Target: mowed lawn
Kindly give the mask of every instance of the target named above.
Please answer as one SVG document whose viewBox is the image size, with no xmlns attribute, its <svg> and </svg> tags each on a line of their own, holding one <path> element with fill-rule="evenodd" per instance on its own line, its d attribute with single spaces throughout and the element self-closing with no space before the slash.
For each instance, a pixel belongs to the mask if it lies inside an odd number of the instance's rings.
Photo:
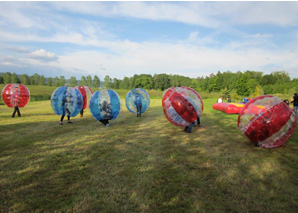
<svg viewBox="0 0 298 213">
<path fill-rule="evenodd" d="M 59 116 L 54 114 L 48 101 L 30 102 L 25 108 L 21 108 L 22 117 L 10 118 L 13 109 L 0 104 L 0 212 L 14 211 L 19 212 L 73 212 L 220 212 L 298 212 L 298 130 L 284 146 L 274 149 L 257 148 L 237 129 L 237 115 L 228 115 L 212 109 L 212 105 L 217 99 L 208 98 L 204 99 L 205 109 L 201 119 L 202 127 L 194 127 L 191 134 L 184 133 L 182 128 L 172 125 L 164 116 L 160 99 L 152 99 L 149 110 L 139 118 L 128 112 L 122 99 L 122 112 L 116 120 L 111 120 L 111 127 L 105 127 L 91 116 L 90 111 L 86 112 L 83 118 L 77 117 L 72 119 L 73 124 L 58 125 Z"/>
</svg>

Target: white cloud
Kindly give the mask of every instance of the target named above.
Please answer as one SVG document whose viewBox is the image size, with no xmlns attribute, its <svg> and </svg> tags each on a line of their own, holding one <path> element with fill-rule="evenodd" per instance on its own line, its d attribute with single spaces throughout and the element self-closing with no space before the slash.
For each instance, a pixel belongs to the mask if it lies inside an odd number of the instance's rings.
<svg viewBox="0 0 298 213">
<path fill-rule="evenodd" d="M 99 29 L 94 26 L 88 25 L 90 26 L 83 27 L 82 32 L 68 30 L 67 32 L 61 31 L 63 32 L 57 32 L 53 34 L 49 34 L 46 36 L 41 36 L 37 34 L 31 33 L 25 33 L 21 34 L 10 32 L 0 31 L 0 41 L 19 42 L 40 42 L 47 43 L 45 42 L 66 43 L 75 44 L 84 46 L 88 46 L 105 47 L 106 39 L 115 39 L 115 36 L 107 32 L 103 31 Z"/>
<path fill-rule="evenodd" d="M 10 66 L 15 65 L 13 63 L 9 62 L 0 62 L 0 64 L 6 66 Z"/>
<path fill-rule="evenodd" d="M 55 54 L 42 49 L 30 53 L 30 57 L 17 59 L 12 56 L 0 58 L 0 65 L 11 66 L 37 66 L 46 70 L 61 70 L 66 77 L 86 75 L 98 75 L 101 79 L 106 75 L 110 75 L 110 77 L 122 78 L 125 76 L 132 76 L 136 74 L 146 73 L 151 74 L 160 73 L 177 74 L 192 77 L 204 76 L 219 71 L 225 71 L 229 70 L 233 72 L 251 70 L 262 71 L 266 73 L 279 70 L 284 70 L 289 72 L 291 77 L 298 77 L 298 52 L 293 50 L 285 49 L 269 50 L 256 47 L 247 49 L 245 45 L 238 43 L 237 48 L 232 48 L 228 45 L 221 48 L 214 48 L 203 46 L 196 46 L 186 43 L 135 42 L 118 40 L 113 42 L 103 41 L 103 45 L 111 51 L 103 52 L 98 50 L 90 51 L 72 51 L 65 54 L 59 55 L 59 60 Z"/>
<path fill-rule="evenodd" d="M 190 33 L 190 36 L 189 34 L 188 40 L 192 41 L 198 39 L 199 32 L 198 31 Z"/>
<path fill-rule="evenodd" d="M 112 17 L 116 16 L 140 18 L 154 20 L 165 20 L 210 27 L 211 28 L 216 28 L 223 25 L 242 24 L 269 24 L 283 26 L 297 26 L 298 20 L 298 2 L 184 2 L 180 3 L 164 2 L 103 2 L 88 2 L 90 3 L 77 2 L 73 3 L 69 2 L 53 2 L 53 5 L 58 9 L 83 14 L 88 14 L 96 16 L 105 16 Z"/>
<path fill-rule="evenodd" d="M 197 8 L 196 10 L 189 4 L 185 2 L 181 4 L 177 4 L 160 2 L 106 2 L 88 2 L 88 5 L 84 2 L 77 2 L 73 3 L 67 2 L 53 2 L 53 4 L 57 9 L 82 14 L 88 14 L 96 16 L 115 17 L 115 16 L 122 17 L 130 17 L 143 19 L 156 20 L 163 20 L 180 22 L 184 23 L 202 25 L 200 26 L 216 27 L 220 23 L 211 17 L 207 17 L 204 12 L 204 8 Z"/>
<path fill-rule="evenodd" d="M 53 53 L 47 52 L 43 49 L 39 49 L 41 50 L 37 50 L 28 54 L 29 57 L 40 61 L 45 62 L 57 61 L 58 59 L 58 57 Z"/>
<path fill-rule="evenodd" d="M 262 34 L 258 33 L 253 35 L 248 35 L 245 37 L 250 38 L 269 38 L 273 36 L 272 34 Z"/>
<path fill-rule="evenodd" d="M 29 52 L 28 48 L 21 46 L 20 47 L 14 46 L 10 46 L 6 48 L 8 49 L 15 52 L 22 53 L 28 53 Z"/>
<path fill-rule="evenodd" d="M 297 53 L 284 50 L 276 51 L 272 51 L 255 48 L 248 50 L 243 49 L 236 51 L 225 48 L 219 49 L 205 48 L 200 48 L 189 45 L 181 44 L 150 42 L 137 43 L 121 42 L 116 43 L 111 43 L 111 49 L 118 47 L 117 54 L 112 54 L 95 51 L 83 51 L 70 53 L 59 57 L 59 64 L 54 65 L 67 70 L 71 70 L 78 75 L 95 74 L 102 76 L 109 75 L 112 77 L 122 78 L 124 76 L 132 76 L 133 74 L 150 73 L 148 74 L 160 73 L 179 74 L 192 77 L 196 77 L 210 74 L 219 71 L 217 70 L 225 71 L 229 70 L 234 72 L 239 71 L 254 70 L 268 72 L 279 70 L 287 70 L 293 67 L 298 67 Z"/>
<path fill-rule="evenodd" d="M 7 23 L 10 24 L 12 24 L 26 28 L 30 27 L 34 24 L 34 20 L 29 18 L 21 12 L 19 11 L 27 6 L 26 5 L 22 3 L 15 3 L 17 2 L 10 3 L 4 2 L 0 2 L 1 7 L 0 8 L 0 18 L 6 21 L 1 24 Z"/>
<path fill-rule="evenodd" d="M 222 2 L 216 5 L 219 7 L 222 6 L 224 7 L 224 15 L 223 13 L 220 15 L 226 16 L 230 23 L 247 25 L 252 24 L 268 24 L 282 26 L 297 26 L 298 14 L 298 2 L 232 2 L 227 5 Z"/>
<path fill-rule="evenodd" d="M 1 55 L 0 53 L 0 65 L 14 67 L 24 67 L 25 65 L 22 61 L 17 58 L 13 57 L 15 56 L 9 55 Z"/>
</svg>

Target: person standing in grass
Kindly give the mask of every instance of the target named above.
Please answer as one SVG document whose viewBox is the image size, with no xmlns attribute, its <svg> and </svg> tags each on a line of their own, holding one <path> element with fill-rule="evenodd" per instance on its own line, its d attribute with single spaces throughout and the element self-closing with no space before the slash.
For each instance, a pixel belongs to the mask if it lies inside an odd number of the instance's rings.
<svg viewBox="0 0 298 213">
<path fill-rule="evenodd" d="M 200 115 L 197 119 L 196 123 L 199 128 L 201 126 L 200 123 L 201 125 L 200 120 Z"/>
<path fill-rule="evenodd" d="M 107 119 L 102 119 L 104 120 L 99 120 L 99 122 L 100 122 L 104 125 L 106 126 L 104 127 L 108 127 L 110 124 L 109 125 L 109 120 Z"/>
<path fill-rule="evenodd" d="M 230 97 L 227 97 L 227 102 L 230 103 L 231 103 L 231 101 Z"/>
<path fill-rule="evenodd" d="M 18 117 L 21 117 L 21 114 L 19 108 L 19 88 L 17 87 L 15 87 L 15 94 L 13 98 L 14 98 L 14 111 L 12 115 L 12 117 L 15 117 L 16 112 L 18 113 Z"/>
<path fill-rule="evenodd" d="M 296 116 L 298 116 L 297 109 L 298 111 L 298 98 L 297 93 L 294 93 L 293 95 L 293 99 L 291 103 L 293 103 L 294 109 L 294 113 L 295 111 Z"/>
<path fill-rule="evenodd" d="M 217 102 L 220 103 L 222 103 L 223 102 L 222 97 L 221 95 Z"/>
<path fill-rule="evenodd" d="M 199 116 L 196 121 L 195 121 L 191 124 L 190 125 L 185 127 L 184 131 L 187 133 L 192 133 L 192 128 L 196 123 L 199 128 L 201 123 L 200 122 L 200 116 Z"/>
<path fill-rule="evenodd" d="M 80 117 L 83 117 L 84 111 L 83 107 L 82 110 L 80 112 Z"/>
<path fill-rule="evenodd" d="M 59 125 L 63 125 L 63 121 L 66 114 L 67 115 L 68 121 L 68 123 L 73 123 L 70 120 L 70 114 L 71 114 L 68 108 L 68 104 L 71 103 L 71 99 L 72 97 L 71 93 L 67 93 L 67 94 L 66 98 L 63 99 L 62 104 L 64 106 L 64 110 L 60 120 Z"/>
<path fill-rule="evenodd" d="M 185 127 L 184 130 L 186 133 L 192 133 L 192 127 L 194 126 L 195 122 L 194 122 L 188 126 Z"/>
<path fill-rule="evenodd" d="M 112 105 L 107 102 L 108 101 L 103 101 L 102 105 L 101 103 L 100 106 L 100 112 L 102 113 L 102 117 L 104 117 L 100 120 L 98 121 L 100 122 L 107 127 L 111 124 L 109 124 L 109 119 L 107 118 L 110 118 L 112 111 L 111 106 Z"/>
<path fill-rule="evenodd" d="M 61 117 L 59 124 L 62 125 L 63 125 L 63 121 L 66 114 L 67 115 L 68 121 L 68 123 L 72 123 L 70 120 L 70 112 L 68 108 L 65 108 L 64 112 Z"/>
<path fill-rule="evenodd" d="M 141 99 L 139 95 L 139 93 L 137 93 L 136 96 L 135 102 L 134 102 L 137 108 L 137 117 L 141 117 L 141 113 L 142 105 Z"/>
</svg>

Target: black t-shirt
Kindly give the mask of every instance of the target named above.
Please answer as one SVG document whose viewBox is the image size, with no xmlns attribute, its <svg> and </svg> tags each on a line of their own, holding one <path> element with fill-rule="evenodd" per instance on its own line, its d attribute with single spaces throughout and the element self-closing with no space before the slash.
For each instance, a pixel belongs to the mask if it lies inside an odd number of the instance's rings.
<svg viewBox="0 0 298 213">
<path fill-rule="evenodd" d="M 294 96 L 293 104 L 294 106 L 298 106 L 298 96 L 296 96 L 295 98 Z"/>
</svg>

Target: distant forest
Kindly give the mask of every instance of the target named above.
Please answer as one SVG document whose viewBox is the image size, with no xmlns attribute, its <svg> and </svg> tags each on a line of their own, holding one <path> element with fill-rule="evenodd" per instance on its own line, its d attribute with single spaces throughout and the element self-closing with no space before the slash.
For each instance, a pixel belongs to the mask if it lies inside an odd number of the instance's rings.
<svg viewBox="0 0 298 213">
<path fill-rule="evenodd" d="M 124 77 L 123 79 L 111 78 L 107 75 L 102 81 L 96 75 L 92 78 L 90 75 L 86 76 L 82 76 L 80 80 L 78 80 L 74 77 L 67 79 L 63 76 L 52 78 L 37 74 L 30 76 L 26 74 L 20 75 L 13 73 L 0 73 L 0 83 L 21 83 L 27 85 L 35 85 L 62 86 L 66 85 L 71 86 L 87 86 L 97 88 L 101 87 L 115 89 L 129 89 L 137 87 L 147 89 L 165 90 L 170 87 L 188 86 L 195 89 L 199 92 L 220 92 L 226 96 L 232 95 L 235 99 L 238 96 L 256 96 L 264 94 L 274 94 L 279 93 L 286 94 L 293 93 L 298 91 L 298 78 L 291 79 L 288 73 L 283 71 L 279 71 L 264 75 L 262 72 L 253 71 L 239 72 L 233 73 L 229 71 L 221 73 L 219 70 L 216 74 L 212 74 L 209 76 L 196 78 L 196 79 L 178 75 L 158 74 L 153 75 L 147 74 L 134 75 L 133 77 Z"/>
</svg>

